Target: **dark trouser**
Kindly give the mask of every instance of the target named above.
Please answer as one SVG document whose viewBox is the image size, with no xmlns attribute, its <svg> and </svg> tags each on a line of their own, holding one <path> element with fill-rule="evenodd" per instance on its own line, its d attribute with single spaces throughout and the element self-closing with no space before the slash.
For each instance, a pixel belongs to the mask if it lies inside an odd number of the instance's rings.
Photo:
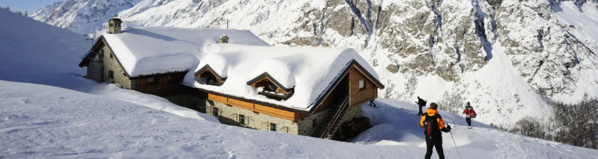
<svg viewBox="0 0 598 159">
<path fill-rule="evenodd" d="M 467 121 L 468 126 L 471 126 L 471 118 L 466 118 L 466 123 Z"/>
<path fill-rule="evenodd" d="M 422 108 L 424 106 L 419 106 L 419 114 L 417 115 L 423 115 Z"/>
<path fill-rule="evenodd" d="M 440 159 L 444 159 L 445 158 L 444 156 L 442 144 L 442 138 L 434 140 L 426 139 L 427 150 L 425 155 L 425 159 L 430 159 L 433 152 L 432 150 L 434 146 L 435 148 L 436 146 L 436 150 Z"/>
</svg>

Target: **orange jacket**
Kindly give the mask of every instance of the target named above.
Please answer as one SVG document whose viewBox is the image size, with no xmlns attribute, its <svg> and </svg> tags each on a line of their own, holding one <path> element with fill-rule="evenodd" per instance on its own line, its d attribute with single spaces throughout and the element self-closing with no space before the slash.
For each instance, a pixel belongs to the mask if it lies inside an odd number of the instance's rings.
<svg viewBox="0 0 598 159">
<path fill-rule="evenodd" d="M 426 114 L 428 115 L 423 115 L 421 118 L 420 125 L 422 127 L 424 127 L 424 123 L 425 119 L 426 116 L 433 116 L 438 113 L 438 111 L 434 109 L 427 109 Z M 437 120 L 439 128 L 438 130 L 441 130 L 446 127 L 444 122 L 442 118 L 437 118 Z"/>
</svg>

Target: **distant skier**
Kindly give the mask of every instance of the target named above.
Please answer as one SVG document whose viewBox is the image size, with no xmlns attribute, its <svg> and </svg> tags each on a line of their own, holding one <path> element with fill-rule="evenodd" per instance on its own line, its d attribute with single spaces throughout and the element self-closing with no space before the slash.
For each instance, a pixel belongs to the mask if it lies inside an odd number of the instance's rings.
<svg viewBox="0 0 598 159">
<path fill-rule="evenodd" d="M 475 118 L 477 114 L 476 113 L 473 109 L 473 108 L 470 104 L 470 102 L 467 102 L 466 109 L 465 107 L 464 113 L 466 117 L 466 121 L 468 125 L 469 130 L 470 129 L 472 128 L 471 123 L 471 118 Z"/>
<path fill-rule="evenodd" d="M 424 113 L 422 111 L 422 106 L 423 108 L 426 104 L 428 102 L 422 99 L 418 96 L 417 99 L 418 97 L 418 101 L 416 101 L 416 105 L 417 103 L 419 107 L 419 113 L 416 115 L 424 115 Z"/>
<path fill-rule="evenodd" d="M 442 136 L 441 131 L 446 132 L 450 132 L 451 128 L 450 125 L 446 126 L 442 118 L 438 113 L 437 108 L 438 107 L 436 103 L 431 103 L 429 109 L 427 109 L 426 114 L 421 116 L 420 126 L 425 128 L 424 133 L 425 134 L 427 150 L 425 155 L 425 159 L 430 159 L 433 152 L 431 148 L 435 147 L 440 159 L 444 159 L 444 155 L 442 145 Z"/>
</svg>

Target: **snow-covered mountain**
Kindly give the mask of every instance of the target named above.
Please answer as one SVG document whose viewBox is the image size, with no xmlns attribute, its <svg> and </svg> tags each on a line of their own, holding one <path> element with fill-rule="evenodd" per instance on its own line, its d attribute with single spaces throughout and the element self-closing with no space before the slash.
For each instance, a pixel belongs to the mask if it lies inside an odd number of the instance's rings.
<svg viewBox="0 0 598 159">
<path fill-rule="evenodd" d="M 81 77 L 83 69 L 68 66 L 78 63 L 81 58 L 72 55 L 87 51 L 88 42 L 80 35 L 44 24 L 4 10 L 0 10 L 0 18 L 11 23 L 0 23 L 0 102 L 0 158 L 383 158 L 404 159 L 419 158 L 425 155 L 424 136 L 421 129 L 417 124 L 419 116 L 413 115 L 416 111 L 415 105 L 386 99 L 377 100 L 378 108 L 364 106 L 364 113 L 371 118 L 373 127 L 349 142 L 340 142 L 276 132 L 260 131 L 221 124 L 211 116 L 177 106 L 160 97 L 123 89 L 111 84 L 98 83 Z M 453 129 L 450 133 L 444 133 L 444 152 L 448 158 L 592 158 L 598 155 L 598 150 L 577 147 L 565 144 L 522 136 L 498 130 L 485 124 L 474 121 L 474 129 L 466 129 L 464 118 L 445 111 L 440 111 L 447 122 L 452 124 Z M 433 158 L 438 158 L 434 152 Z"/>
<path fill-rule="evenodd" d="M 66 0 L 44 7 L 29 15 L 35 19 L 61 28 L 66 28 L 71 31 L 81 34 L 88 34 L 94 30 L 101 29 L 103 23 L 104 23 L 120 11 L 130 8 L 139 2 L 141 0 Z"/>
<path fill-rule="evenodd" d="M 350 47 L 356 49 L 377 71 L 386 87 L 380 94 L 385 98 L 412 102 L 419 96 L 431 102 L 441 103 L 445 110 L 460 112 L 465 102 L 470 101 L 479 113 L 478 120 L 485 123 L 509 128 L 522 119 L 532 119 L 548 125 L 553 116 L 553 108 L 547 104 L 552 101 L 574 104 L 581 102 L 586 95 L 590 98 L 598 98 L 598 15 L 598 1 L 512 0 L 473 0 L 469 1 L 451 0 L 414 0 L 394 1 L 372 0 L 262 1 L 228 0 L 126 0 L 108 1 L 66 0 L 39 10 L 31 15 L 35 19 L 85 35 L 95 29 L 105 30 L 107 20 L 116 9 L 125 27 L 165 26 L 248 29 L 272 45 L 307 45 L 329 47 Z"/>
</svg>

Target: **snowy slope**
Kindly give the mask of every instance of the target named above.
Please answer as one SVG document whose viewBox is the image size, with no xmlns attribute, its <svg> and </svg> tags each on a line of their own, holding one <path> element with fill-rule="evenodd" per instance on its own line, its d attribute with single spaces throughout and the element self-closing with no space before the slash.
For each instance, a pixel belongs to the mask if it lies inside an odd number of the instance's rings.
<svg viewBox="0 0 598 159">
<path fill-rule="evenodd" d="M 418 125 L 419 117 L 414 115 L 416 106 L 394 101 L 379 99 L 379 108 L 364 106 L 364 110 L 372 119 L 374 127 L 357 137 L 353 143 L 339 142 L 308 137 L 228 126 L 200 118 L 186 118 L 136 104 L 61 88 L 5 81 L 0 81 L 1 112 L 0 117 L 0 144 L 4 146 L 0 151 L 0 157 L 5 158 L 128 158 L 132 157 L 151 158 L 403 158 L 407 159 L 424 157 L 425 147 L 422 130 Z M 480 123 L 474 122 L 474 129 L 465 129 L 464 118 L 442 111 L 440 112 L 448 123 L 456 116 L 456 121 L 452 132 L 457 148 L 449 134 L 445 133 L 443 138 L 445 153 L 448 158 L 457 158 L 460 154 L 462 158 L 586 158 L 595 158 L 598 154 L 598 150 L 587 149 L 544 140 L 535 139 L 501 131 Z"/>
<path fill-rule="evenodd" d="M 425 152 L 422 129 L 417 125 L 419 117 L 415 115 L 416 105 L 384 99 L 377 99 L 379 108 L 364 106 L 364 111 L 372 120 L 373 127 L 350 142 L 340 142 L 280 133 L 254 130 L 220 124 L 211 116 L 176 106 L 161 98 L 119 88 L 114 85 L 99 84 L 72 74 L 73 70 L 58 64 L 51 65 L 47 63 L 73 63 L 73 69 L 80 58 L 71 59 L 69 54 L 64 54 L 61 43 L 65 41 L 78 42 L 78 36 L 70 36 L 68 32 L 61 36 L 55 37 L 52 32 L 39 33 L 32 36 L 23 37 L 19 34 L 8 34 L 1 30 L 0 47 L 4 49 L 0 58 L 25 59 L 29 60 L 4 61 L 0 62 L 0 68 L 16 65 L 21 67 L 10 69 L 0 69 L 0 74 L 9 76 L 0 76 L 0 154 L 0 158 L 400 158 L 422 158 Z M 474 129 L 465 129 L 465 120 L 457 115 L 443 111 L 439 111 L 450 124 L 455 117 L 452 134 L 458 147 L 455 147 L 449 134 L 444 134 L 445 155 L 450 158 L 478 158 L 596 158 L 598 150 L 581 148 L 559 143 L 530 138 L 497 130 L 474 120 Z M 8 50 L 21 47 L 13 44 L 34 44 L 50 37 L 54 37 L 39 49 L 49 50 L 41 55 L 32 47 Z M 9 12 L 0 10 L 0 18 L 10 18 L 16 24 L 27 23 L 33 21 Z M 43 29 L 52 29 L 41 23 L 32 23 L 23 28 L 38 30 Z M 40 74 L 35 68 L 54 70 L 51 74 Z M 14 43 L 6 43 L 9 39 L 14 39 Z M 58 58 L 50 58 L 44 55 L 51 55 Z M 85 49 L 72 51 L 81 53 Z M 62 81 L 69 81 L 68 85 Z"/>
<path fill-rule="evenodd" d="M 2 10 L 0 16 L 3 22 L 0 25 L 0 46 L 0 63 L 4 67 L 0 67 L 1 76 L 0 80 L 4 80 L 56 85 L 65 85 L 70 82 L 58 80 L 67 74 L 74 76 L 85 74 L 85 68 L 72 67 L 77 65 L 80 58 L 91 47 L 91 41 L 86 41 L 85 37 L 71 32 L 67 30 L 54 27 L 25 17 L 12 15 L 8 11 Z"/>
</svg>

